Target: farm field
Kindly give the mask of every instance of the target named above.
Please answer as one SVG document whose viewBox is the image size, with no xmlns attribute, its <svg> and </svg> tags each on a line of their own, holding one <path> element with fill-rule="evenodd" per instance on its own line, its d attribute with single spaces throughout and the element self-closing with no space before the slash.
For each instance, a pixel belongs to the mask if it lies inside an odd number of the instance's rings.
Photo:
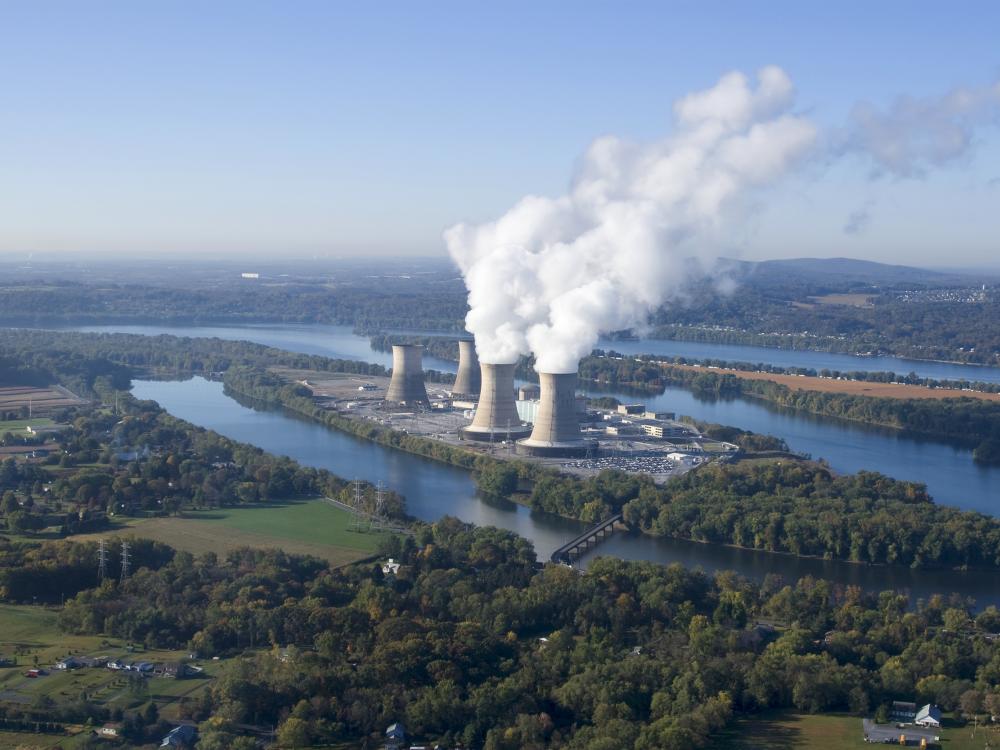
<svg viewBox="0 0 1000 750">
<path fill-rule="evenodd" d="M 31 407 L 32 411 L 50 410 L 81 404 L 85 402 L 62 386 L 35 387 L 31 386 L 1 386 L 0 391 L 0 411 L 18 410 L 22 407 Z"/>
<path fill-rule="evenodd" d="M 742 371 L 725 368 L 708 368 L 689 365 L 670 364 L 670 367 L 700 372 L 705 371 L 721 374 L 730 374 L 736 377 L 749 380 L 766 380 L 784 385 L 794 390 L 814 391 L 899 399 L 924 399 L 971 398 L 992 401 L 1000 401 L 1000 393 L 989 393 L 956 389 L 932 388 L 914 385 L 857 381 L 837 380 L 826 378 Z"/>
<path fill-rule="evenodd" d="M 717 737 L 707 750 L 828 750 L 832 748 L 839 750 L 860 750 L 873 747 L 863 739 L 861 718 L 855 716 L 840 714 L 801 714 L 782 711 L 749 716 L 735 720 L 728 729 Z M 995 728 L 979 728 L 975 738 L 971 737 L 972 727 L 949 725 L 947 718 L 941 734 L 942 740 L 938 746 L 943 750 L 982 750 L 988 736 L 995 748 L 1000 734 Z"/>
<path fill-rule="evenodd" d="M 100 533 L 75 536 L 76 541 L 133 533 L 137 536 L 162 542 L 180 550 L 198 554 L 210 551 L 222 554 L 241 547 L 278 548 L 290 553 L 316 556 L 335 565 L 346 564 L 370 555 L 375 551 L 381 534 L 349 530 L 350 514 L 322 499 L 248 507 L 227 508 L 208 511 L 192 511 L 176 517 L 128 520 L 124 526 Z"/>
</svg>

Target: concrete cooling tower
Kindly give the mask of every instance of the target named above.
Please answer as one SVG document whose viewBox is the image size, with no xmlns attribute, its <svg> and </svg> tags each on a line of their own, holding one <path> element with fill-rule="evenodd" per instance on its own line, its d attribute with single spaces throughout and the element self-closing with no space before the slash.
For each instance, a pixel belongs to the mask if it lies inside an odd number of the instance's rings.
<svg viewBox="0 0 1000 750">
<path fill-rule="evenodd" d="M 517 452 L 523 455 L 544 456 L 580 456 L 595 448 L 595 442 L 583 439 L 580 429 L 576 400 L 577 373 L 558 374 L 540 373 L 540 401 L 533 429 L 529 437 L 517 442 Z"/>
<path fill-rule="evenodd" d="M 430 403 L 425 389 L 422 365 L 422 346 L 409 345 L 393 345 L 393 366 L 391 380 L 384 399 L 389 402 L 411 406 Z"/>
<path fill-rule="evenodd" d="M 508 435 L 513 439 L 524 437 L 530 433 L 530 428 L 522 424 L 518 415 L 514 394 L 514 364 L 499 364 L 481 363 L 481 386 L 478 404 L 472 423 L 462 431 L 467 439 L 486 441 L 498 441 L 507 439 Z"/>
<path fill-rule="evenodd" d="M 459 340 L 459 363 L 456 378 L 452 390 L 452 397 L 470 400 L 474 400 L 479 397 L 481 382 L 481 373 L 474 342 L 470 340 Z"/>
</svg>

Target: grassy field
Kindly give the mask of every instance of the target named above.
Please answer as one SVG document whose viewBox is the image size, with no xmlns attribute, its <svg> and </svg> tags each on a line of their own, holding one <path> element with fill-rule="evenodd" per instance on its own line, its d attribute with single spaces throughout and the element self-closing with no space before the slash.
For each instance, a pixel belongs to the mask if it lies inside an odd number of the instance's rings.
<svg viewBox="0 0 1000 750">
<path fill-rule="evenodd" d="M 51 419 L 45 418 L 34 418 L 32 419 L 4 420 L 0 420 L 0 435 L 10 432 L 16 434 L 25 434 L 27 426 L 38 427 L 49 426 L 55 423 Z"/>
<path fill-rule="evenodd" d="M 811 715 L 788 712 L 775 712 L 738 719 L 710 745 L 709 750 L 859 750 L 873 747 L 863 740 L 862 723 L 859 717 L 840 714 Z M 960 726 L 946 720 L 939 747 L 943 750 L 983 750 L 988 736 L 996 748 L 1000 739 L 1000 731 L 980 727 L 973 739 L 971 726 Z"/>
<path fill-rule="evenodd" d="M 267 548 L 278 547 L 290 553 L 311 555 L 327 560 L 336 565 L 344 564 L 366 557 L 375 551 L 381 534 L 349 530 L 351 515 L 320 498 L 309 501 L 193 512 L 187 512 L 177 517 L 128 520 L 124 526 L 110 531 L 73 537 L 80 540 L 130 533 L 165 543 L 177 549 L 197 554 L 209 551 L 221 554 L 240 547 Z"/>
</svg>

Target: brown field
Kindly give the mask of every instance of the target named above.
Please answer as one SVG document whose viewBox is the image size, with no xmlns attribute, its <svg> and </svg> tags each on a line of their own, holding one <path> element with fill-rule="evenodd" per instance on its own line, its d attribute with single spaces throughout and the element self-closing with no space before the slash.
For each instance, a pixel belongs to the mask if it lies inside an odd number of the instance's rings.
<svg viewBox="0 0 1000 750">
<path fill-rule="evenodd" d="M 29 406 L 34 414 L 53 410 L 64 407 L 82 404 L 84 401 L 61 386 L 51 386 L 42 388 L 29 386 L 1 386 L 0 391 L 0 410 L 7 411 Z"/>
<path fill-rule="evenodd" d="M 955 389 L 931 388 L 913 385 L 840 380 L 826 378 L 741 371 L 724 368 L 709 368 L 690 365 L 669 365 L 681 369 L 730 374 L 743 379 L 754 380 L 765 380 L 785 385 L 792 389 L 899 399 L 924 399 L 969 398 L 992 401 L 1000 401 L 1000 394 Z"/>
<path fill-rule="evenodd" d="M 861 293 L 857 294 L 832 294 L 810 297 L 810 301 L 820 305 L 841 306 L 846 306 L 864 308 L 869 308 L 873 307 L 873 296 L 868 294 Z"/>
</svg>

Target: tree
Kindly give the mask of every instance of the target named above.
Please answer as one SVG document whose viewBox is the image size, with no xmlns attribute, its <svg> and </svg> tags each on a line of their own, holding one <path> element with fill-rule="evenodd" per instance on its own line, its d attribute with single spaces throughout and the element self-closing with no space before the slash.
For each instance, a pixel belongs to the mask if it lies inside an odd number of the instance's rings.
<svg viewBox="0 0 1000 750">
<path fill-rule="evenodd" d="M 278 743 L 281 747 L 292 748 L 298 748 L 307 747 L 311 744 L 310 727 L 308 722 L 298 718 L 291 716 L 282 723 L 279 728 L 277 734 Z"/>
</svg>

